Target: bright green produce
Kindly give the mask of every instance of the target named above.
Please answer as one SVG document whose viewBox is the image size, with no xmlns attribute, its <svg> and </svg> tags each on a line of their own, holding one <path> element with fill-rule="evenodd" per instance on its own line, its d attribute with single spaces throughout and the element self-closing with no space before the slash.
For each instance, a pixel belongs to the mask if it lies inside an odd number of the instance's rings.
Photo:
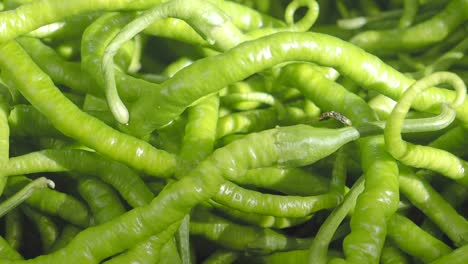
<svg viewBox="0 0 468 264">
<path fill-rule="evenodd" d="M 467 38 L 468 0 L 411 0 L 296 0 L 284 1 L 262 0 L 123 0 L 117 1 L 3 0 L 0 6 L 0 213 L 0 263 L 334 263 L 466 263 L 468 258 L 468 176 L 467 153 L 468 104 L 466 86 L 468 73 Z"/>
</svg>

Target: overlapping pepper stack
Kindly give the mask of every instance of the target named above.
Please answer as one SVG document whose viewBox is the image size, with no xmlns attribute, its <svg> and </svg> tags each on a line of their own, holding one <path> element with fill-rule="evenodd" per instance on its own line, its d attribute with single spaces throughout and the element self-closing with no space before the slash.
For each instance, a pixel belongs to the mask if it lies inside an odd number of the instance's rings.
<svg viewBox="0 0 468 264">
<path fill-rule="evenodd" d="M 359 0 L 294 0 L 290 1 L 246 0 L 242 1 L 200 0 L 3 0 L 0 15 L 0 232 L 0 263 L 399 263 L 468 263 L 468 169 L 467 156 L 468 102 L 465 98 L 468 75 L 467 0 Z"/>
</svg>

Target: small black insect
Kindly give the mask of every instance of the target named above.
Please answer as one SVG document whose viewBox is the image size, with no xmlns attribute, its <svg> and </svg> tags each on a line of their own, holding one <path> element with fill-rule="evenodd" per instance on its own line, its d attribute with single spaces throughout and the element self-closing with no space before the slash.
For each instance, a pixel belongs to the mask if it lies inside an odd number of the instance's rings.
<svg viewBox="0 0 468 264">
<path fill-rule="evenodd" d="M 328 111 L 330 112 L 325 112 L 321 114 L 318 118 L 318 120 L 322 120 L 326 119 L 331 118 L 335 119 L 347 126 L 352 126 L 352 121 L 342 114 L 338 112 L 334 111 Z"/>
</svg>

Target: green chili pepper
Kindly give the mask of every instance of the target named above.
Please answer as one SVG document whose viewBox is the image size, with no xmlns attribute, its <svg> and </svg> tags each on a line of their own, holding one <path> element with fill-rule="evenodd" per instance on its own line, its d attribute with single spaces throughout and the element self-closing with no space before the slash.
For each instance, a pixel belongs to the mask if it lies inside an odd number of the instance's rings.
<svg viewBox="0 0 468 264">
<path fill-rule="evenodd" d="M 0 95 L 0 150 L 0 164 L 4 164 L 8 161 L 9 157 L 9 150 L 10 148 L 9 143 L 10 129 L 8 123 L 8 114 L 9 110 L 8 108 L 8 104 L 6 100 L 7 99 Z M 7 181 L 6 177 L 0 175 L 0 196 L 3 192 L 3 190 Z"/>
<path fill-rule="evenodd" d="M 99 15 L 99 11 L 95 13 L 93 13 L 75 16 L 68 17 L 63 21 L 57 22 L 42 26 L 26 34 L 31 37 L 40 38 L 44 39 L 51 38 L 55 40 L 64 40 L 74 38 L 79 38 L 82 33 L 87 26 Z"/>
<path fill-rule="evenodd" d="M 411 27 L 403 29 L 398 29 L 383 31 L 369 31 L 358 34 L 351 39 L 351 42 L 372 52 L 374 51 L 415 50 L 425 47 L 443 40 L 443 39 L 459 25 L 466 20 L 466 16 L 465 12 L 459 12 L 466 8 L 466 1 L 462 0 L 452 0 L 442 11 L 430 19 Z M 431 30 L 431 34 L 427 34 L 427 30 Z"/>
<path fill-rule="evenodd" d="M 129 119 L 129 113 L 124 104 L 120 99 L 116 87 L 114 75 L 113 58 L 120 46 L 146 27 L 153 22 L 162 18 L 175 16 L 186 20 L 206 36 L 209 42 L 212 42 L 214 46 L 224 49 L 234 46 L 240 41 L 241 33 L 225 18 L 223 13 L 217 13 L 212 6 L 203 2 L 194 1 L 176 0 L 154 7 L 126 26 L 114 39 L 109 45 L 103 55 L 102 60 L 102 70 L 104 75 L 106 96 L 110 108 L 117 121 L 123 124 L 127 124 Z M 203 16 L 202 13 L 209 13 L 211 16 Z"/>
<path fill-rule="evenodd" d="M 238 253 L 231 251 L 221 250 L 216 252 L 215 252 L 202 262 L 204 264 L 214 264 L 233 263 L 238 257 Z"/>
<path fill-rule="evenodd" d="M 78 190 L 80 194 L 87 202 L 93 214 L 93 219 L 96 224 L 103 223 L 116 217 L 122 214 L 126 211 L 123 205 L 120 201 L 116 194 L 111 187 L 100 181 L 95 179 L 87 178 L 89 179 L 80 179 L 78 186 Z"/>
<path fill-rule="evenodd" d="M 412 24 L 415 17 L 418 11 L 419 5 L 419 1 L 415 0 L 404 0 L 404 5 L 403 14 L 399 21 L 399 26 L 400 28 L 404 28 L 408 27 Z"/>
<path fill-rule="evenodd" d="M 64 248 L 53 254 L 41 257 L 36 260 L 60 261 L 66 255 L 68 259 L 70 254 L 75 255 L 74 260 L 81 263 L 83 260 L 92 261 L 105 258 L 127 249 L 150 234 L 159 232 L 175 221 L 179 220 L 194 206 L 200 202 L 208 199 L 216 193 L 224 181 L 220 175 L 222 171 L 231 171 L 232 166 L 245 167 L 244 171 L 251 168 L 266 166 L 270 166 L 276 163 L 280 165 L 305 165 L 323 157 L 337 149 L 343 144 L 358 137 L 357 131 L 350 127 L 340 130 L 322 129 L 305 126 L 296 126 L 275 129 L 246 137 L 245 141 L 236 141 L 232 144 L 217 150 L 200 164 L 185 177 L 174 183 L 167 186 L 149 205 L 136 208 L 102 225 L 87 229 L 82 232 Z M 255 154 L 256 159 L 246 159 L 241 146 L 250 145 L 254 141 L 261 151 L 252 149 L 249 153 Z M 116 239 L 120 242 L 117 246 L 111 248 L 102 246 Z M 330 137 L 333 141 L 323 141 L 323 137 Z M 90 252 L 89 254 L 79 254 L 84 250 Z M 235 164 L 231 164 L 232 159 L 239 162 Z M 112 226 L 120 226 L 117 230 Z M 139 223 L 152 223 L 142 225 Z M 98 232 L 100 236 L 94 236 Z M 299 141 L 301 145 L 297 148 Z M 159 219 L 157 222 L 152 219 Z M 134 228 L 136 224 L 139 228 Z M 85 244 L 86 249 L 82 249 Z M 166 210 L 170 211 L 169 215 Z M 242 151 L 234 151 L 238 149 Z"/>
<path fill-rule="evenodd" d="M 468 246 L 466 245 L 464 246 L 454 250 L 450 253 L 443 256 L 431 262 L 431 264 L 435 264 L 452 263 L 456 264 L 461 263 L 459 264 L 466 262 L 468 259 L 468 253 L 467 255 Z"/>
<path fill-rule="evenodd" d="M 439 257 L 451 252 L 451 248 L 441 241 L 433 237 L 418 227 L 417 225 L 407 218 L 399 214 L 394 214 L 388 222 L 388 236 L 398 247 L 412 256 L 419 258 L 425 262 L 429 262 L 438 258 Z"/>
<path fill-rule="evenodd" d="M 22 206 L 21 209 L 24 214 L 32 221 L 39 233 L 43 250 L 46 251 L 50 248 L 57 238 L 58 236 L 58 230 L 57 225 L 53 222 L 51 218 L 36 211 L 26 206 Z"/>
<path fill-rule="evenodd" d="M 5 260 L 22 260 L 23 258 L 16 250 L 12 248 L 4 238 L 0 236 L 0 257 Z"/>
<path fill-rule="evenodd" d="M 234 179 L 237 184 L 259 187 L 278 191 L 290 195 L 314 195 L 326 192 L 329 188 L 329 181 L 324 177 L 317 173 L 307 171 L 296 168 L 288 168 L 269 167 L 265 168 L 260 168 L 247 171 L 246 174 L 241 177 Z"/>
<path fill-rule="evenodd" d="M 276 251 L 284 251 L 293 248 L 300 248 L 307 247 L 310 241 L 308 240 L 298 238 L 288 237 L 269 229 L 263 229 L 256 227 L 252 227 L 239 225 L 213 215 L 206 211 L 196 210 L 192 216 L 192 222 L 190 228 L 190 232 L 195 235 L 199 235 L 205 237 L 210 240 L 216 241 L 225 247 L 231 249 L 266 253 Z"/>
<path fill-rule="evenodd" d="M 375 89 L 397 99 L 403 91 L 412 81 L 386 65 L 376 58 L 348 44 L 333 38 L 313 33 L 302 34 L 290 33 L 280 33 L 259 39 L 254 42 L 248 42 L 217 56 L 206 58 L 195 62 L 182 70 L 171 79 L 163 83 L 161 89 L 153 89 L 134 103 L 134 107 L 130 109 L 130 114 L 135 116 L 129 124 L 129 129 L 135 128 L 134 132 L 141 135 L 142 131 L 149 131 L 166 124 L 175 116 L 179 115 L 186 107 L 202 96 L 218 90 L 228 84 L 245 78 L 253 73 L 287 60 L 309 60 L 329 66 L 336 66 L 339 71 L 348 76 L 366 88 Z M 438 89 L 420 95 L 415 105 L 419 109 L 430 109 L 436 102 L 452 96 L 451 92 Z M 226 77 L 217 79 L 208 86 L 203 82 L 194 78 L 202 70 L 207 77 L 213 74 Z M 352 65 L 342 63 L 341 52 L 353 55 Z M 227 72 L 228 67 L 219 66 L 225 64 L 234 65 L 245 64 L 248 60 L 249 64 L 231 72 Z M 463 118 L 464 106 L 457 108 L 458 118 Z M 183 98 L 172 95 L 175 91 L 185 94 Z M 191 83 L 190 89 L 184 87 L 182 83 Z M 268 56 L 255 56 L 263 52 L 268 52 Z M 157 109 L 157 111 L 149 111 L 149 109 Z M 226 72 L 219 72 L 225 68 Z M 148 112 L 155 113 L 149 116 Z M 315 47 L 312 51 L 309 47 Z M 144 124 L 138 120 L 144 120 Z M 249 61 L 249 56 L 253 59 Z M 155 98 L 159 99 L 155 103 Z"/>
<path fill-rule="evenodd" d="M 386 222 L 391 215 L 397 210 L 399 198 L 398 183 L 398 169 L 396 163 L 386 152 L 382 151 L 384 147 L 383 137 L 371 137 L 362 141 L 362 162 L 365 175 L 365 189 L 361 195 L 357 198 L 356 207 L 351 222 L 351 232 L 345 239 L 343 243 L 344 251 L 347 259 L 351 262 L 362 262 L 377 263 L 383 247 L 387 226 Z"/>
<path fill-rule="evenodd" d="M 349 211 L 355 204 L 356 200 L 359 195 L 364 189 L 364 182 L 362 177 L 356 184 L 346 196 L 342 204 L 341 204 L 329 215 L 327 219 L 322 225 L 314 239 L 310 248 L 309 263 L 327 263 L 327 253 L 329 244 L 332 238 L 334 233 Z"/>
<path fill-rule="evenodd" d="M 23 216 L 20 211 L 19 209 L 14 209 L 7 214 L 5 218 L 5 239 L 8 243 L 13 249 L 18 250 L 23 243 L 23 241 L 22 237 L 24 232 L 22 220 L 23 220 Z"/>
<path fill-rule="evenodd" d="M 29 106 L 25 105 L 16 105 L 12 110 L 8 118 L 8 122 L 12 135 L 19 136 L 26 136 L 30 135 L 39 136 L 48 136 L 59 137 L 63 135 L 54 128 L 47 119 L 42 116 L 39 112 Z"/>
<path fill-rule="evenodd" d="M 42 177 L 32 181 L 26 185 L 20 190 L 15 193 L 8 199 L 0 204 L 0 216 L 4 215 L 11 210 L 19 205 L 27 199 L 31 197 L 37 191 L 47 187 L 51 188 L 55 188 L 55 183 L 52 181 L 44 177 Z"/>
<path fill-rule="evenodd" d="M 6 54 L 13 55 L 13 58 L 0 57 L 0 65 L 4 73 L 10 75 L 17 84 L 17 86 L 41 112 L 51 120 L 55 127 L 65 134 L 82 142 L 116 160 L 126 163 L 132 163 L 132 167 L 142 170 L 154 175 L 166 176 L 170 174 L 174 168 L 175 158 L 174 156 L 154 148 L 147 143 L 118 132 L 110 128 L 94 118 L 83 113 L 75 106 L 63 97 L 63 96 L 54 86 L 49 77 L 44 74 L 31 60 L 18 44 L 11 42 L 2 46 L 2 54 Z M 6 65 L 17 60 L 22 61 L 21 66 L 12 68 Z M 59 117 L 60 113 L 65 113 L 74 117 L 73 121 Z M 38 89 L 50 99 L 46 103 L 41 97 L 37 92 Z M 27 74 L 20 74 L 21 70 L 27 72 Z M 126 144 L 132 140 L 135 144 Z M 61 109 L 59 114 L 55 109 Z M 142 159 L 148 155 L 149 157 Z M 24 78 L 17 78 L 21 76 Z M 7 71 L 15 70 L 11 72 Z"/>
<path fill-rule="evenodd" d="M 382 250 L 381 263 L 386 264 L 405 264 L 409 263 L 408 257 L 391 243 L 386 243 L 383 249 Z"/>
<path fill-rule="evenodd" d="M 53 252 L 62 248 L 68 244 L 81 230 L 75 226 L 70 224 L 68 224 L 63 227 L 59 236 L 51 246 L 48 250 L 48 252 Z"/>
<path fill-rule="evenodd" d="M 73 224 L 80 226 L 87 226 L 89 222 L 89 213 L 86 206 L 82 202 L 71 196 L 61 192 L 45 188 L 45 186 L 53 187 L 54 186 L 53 182 L 44 178 L 40 178 L 33 181 L 26 177 L 17 176 L 13 177 L 9 177 L 7 194 L 8 196 L 11 192 L 15 192 L 20 188 L 28 188 L 26 187 L 41 179 L 43 182 L 41 187 L 37 187 L 39 183 L 36 184 L 37 190 L 29 194 L 25 202 L 27 204 L 31 207 L 45 213 L 59 217 Z"/>
<path fill-rule="evenodd" d="M 284 229 L 296 226 L 303 224 L 309 220 L 314 216 L 312 215 L 304 217 L 280 217 L 269 215 L 263 215 L 250 212 L 249 213 L 226 206 L 218 203 L 214 201 L 210 201 L 209 205 L 217 209 L 224 215 L 231 219 L 244 223 L 261 227 L 266 228 Z"/>
<path fill-rule="evenodd" d="M 2 43 L 15 38 L 20 35 L 27 33 L 41 26 L 56 22 L 68 16 L 76 15 L 91 11 L 123 9 L 131 1 L 123 0 L 110 2 L 104 1 L 70 1 L 66 3 L 55 0 L 43 0 L 39 1 L 32 1 L 15 9 L 2 12 L 0 19 L 0 23 L 6 25 L 1 35 L 0 40 Z M 41 15 L 34 15 L 41 10 Z"/>
<path fill-rule="evenodd" d="M 425 146 L 414 145 L 402 140 L 400 133 L 400 129 L 403 122 L 404 117 L 411 105 L 412 100 L 424 89 L 440 83 L 447 82 L 451 84 L 457 92 L 457 97 L 451 105 L 452 108 L 459 108 L 463 102 L 466 94 L 466 88 L 462 80 L 457 76 L 451 73 L 443 72 L 439 72 L 428 76 L 420 80 L 411 86 L 397 104 L 388 120 L 385 130 L 385 139 L 387 149 L 391 155 L 405 164 L 420 168 L 427 168 L 441 173 L 449 177 L 457 180 L 466 185 L 465 172 L 466 162 L 448 152 Z M 432 159 L 428 157 L 437 157 L 437 159 Z"/>
<path fill-rule="evenodd" d="M 156 235 L 151 236 L 149 240 L 140 244 L 137 244 L 136 246 L 104 263 L 108 264 L 119 263 L 129 263 L 133 262 L 144 263 L 154 263 L 164 257 L 162 251 L 162 249 L 167 242 L 172 239 L 172 235 L 176 230 L 180 223 L 175 223 L 167 229 Z"/>
<path fill-rule="evenodd" d="M 468 122 L 466 91 L 466 22 L 467 0 L 318 1 L 218 0 L 203 1 L 173 0 L 100 1 L 6 0 L 0 3 L 0 190 L 5 211 L 21 203 L 17 210 L 8 212 L 3 220 L 6 240 L 0 238 L 0 263 L 182 263 L 203 262 L 276 263 L 407 263 L 412 262 L 465 263 L 468 228 L 466 219 L 465 132 Z M 32 179 L 49 172 L 60 190 L 39 189 L 26 199 L 21 190 Z M 30 234 L 39 236 L 40 247 L 29 240 Z M 29 219 L 16 221 L 19 208 Z M 88 209 L 80 200 L 87 202 L 94 219 L 90 220 Z M 22 242 L 21 227 L 26 239 Z"/>
<path fill-rule="evenodd" d="M 291 217 L 295 218 L 300 217 L 305 217 L 320 210 L 332 208 L 338 204 L 342 198 L 341 194 L 333 192 L 312 196 L 300 197 L 302 196 L 286 196 L 266 194 L 241 188 L 230 182 L 226 181 L 221 187 L 219 192 L 213 197 L 213 200 L 223 205 L 248 213 L 255 213 L 265 215 L 269 215 L 281 217 Z"/>
<path fill-rule="evenodd" d="M 182 263 L 179 255 L 177 249 L 176 244 L 174 239 L 171 239 L 165 243 L 161 249 L 161 252 L 160 263 Z"/>
<path fill-rule="evenodd" d="M 406 169 L 404 170 L 400 170 L 400 189 L 411 202 L 431 218 L 449 237 L 456 245 L 463 245 L 467 243 L 468 227 L 468 223 L 464 217 L 457 213 L 455 209 L 449 204 L 424 180 L 415 176 L 410 170 Z"/>
<path fill-rule="evenodd" d="M 21 156 L 11 158 L 4 170 L 5 175 L 12 175 L 27 174 L 41 172 L 50 172 L 73 171 L 94 175 L 115 188 L 131 206 L 136 207 L 148 203 L 154 196 L 136 172 L 117 162 L 112 161 L 94 153 L 88 151 L 69 149 L 63 149 L 61 150 L 45 150 L 38 152 L 34 152 Z"/>
<path fill-rule="evenodd" d="M 219 99 L 216 95 L 206 98 L 198 104 L 189 109 L 188 117 L 188 121 L 185 128 L 185 132 L 179 156 L 182 164 L 184 164 L 176 172 L 176 176 L 182 177 L 187 173 L 212 152 L 214 147 L 219 103 Z M 190 215 L 186 215 L 184 218 L 178 231 L 179 246 L 182 263 L 186 264 L 190 264 L 190 250 L 189 235 Z M 193 151 L 196 148 L 197 152 Z"/>
</svg>

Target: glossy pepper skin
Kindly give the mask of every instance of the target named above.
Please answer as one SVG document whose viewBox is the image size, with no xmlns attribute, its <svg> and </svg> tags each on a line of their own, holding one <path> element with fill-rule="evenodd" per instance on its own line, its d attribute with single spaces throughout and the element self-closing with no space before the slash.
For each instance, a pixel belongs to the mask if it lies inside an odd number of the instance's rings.
<svg viewBox="0 0 468 264">
<path fill-rule="evenodd" d="M 361 150 L 363 157 L 362 163 L 365 170 L 366 187 L 363 193 L 359 197 L 356 203 L 355 213 L 351 220 L 351 232 L 345 239 L 343 244 L 346 260 L 352 263 L 359 263 L 363 261 L 370 263 L 378 263 L 379 258 L 385 239 L 387 231 L 387 222 L 390 216 L 397 210 L 399 198 L 398 181 L 398 168 L 396 163 L 390 155 L 382 150 L 384 146 L 382 137 L 374 137 L 364 140 Z"/>
<path fill-rule="evenodd" d="M 83 227 L 89 225 L 89 213 L 87 207 L 79 200 L 67 194 L 46 188 L 35 192 L 24 202 L 33 208 L 41 211 L 50 215 L 58 216 L 68 222 Z M 31 182 L 33 181 L 28 178 L 23 176 L 17 176 L 13 177 L 9 177 L 9 180 L 7 184 L 7 195 L 11 195 Z"/>
<path fill-rule="evenodd" d="M 236 141 L 225 147 L 217 150 L 209 157 L 202 162 L 187 176 L 165 188 L 150 204 L 136 208 L 99 226 L 89 228 L 80 233 L 64 248 L 49 255 L 36 258 L 32 262 L 53 261 L 61 261 L 64 257 L 68 258 L 70 254 L 74 255 L 77 263 L 84 261 L 94 262 L 107 257 L 128 248 L 152 234 L 160 232 L 172 223 L 181 219 L 195 205 L 210 198 L 217 192 L 224 180 L 221 175 L 235 171 L 239 172 L 254 168 L 276 164 L 281 165 L 306 165 L 324 157 L 333 152 L 342 145 L 359 137 L 359 133 L 354 128 L 350 127 L 339 130 L 318 128 L 302 125 L 288 127 L 284 127 L 249 135 L 243 140 Z M 119 246 L 105 247 L 110 241 L 119 241 Z M 250 149 L 250 157 L 246 157 L 244 150 L 247 145 Z M 330 141 L 323 141 L 323 137 L 329 137 Z M 79 254 L 84 251 L 90 252 L 90 254 Z M 99 237 L 94 235 L 100 233 Z"/>
<path fill-rule="evenodd" d="M 378 263 L 379 257 L 385 241 L 388 218 L 396 211 L 399 199 L 398 180 L 398 169 L 396 163 L 392 157 L 386 153 L 383 136 L 359 139 L 361 161 L 365 179 L 365 189 L 357 199 L 355 211 L 351 220 L 351 233 L 344 239 L 343 246 L 347 261 L 354 263 Z M 325 76 L 306 64 L 292 64 L 284 68 L 279 77 L 282 83 L 298 88 L 310 99 L 316 102 L 318 106 L 343 113 L 358 125 L 376 120 L 376 115 L 364 100 L 337 84 L 329 80 Z M 311 255 L 309 260 L 313 261 L 315 256 Z M 340 262 L 337 258 L 334 262 Z M 352 107 L 348 107 L 351 103 Z"/>
<path fill-rule="evenodd" d="M 126 163 L 130 162 L 139 170 L 146 171 L 150 174 L 163 176 L 171 174 L 174 168 L 175 161 L 175 157 L 170 154 L 154 148 L 146 142 L 133 138 L 125 134 L 117 132 L 98 120 L 84 113 L 64 97 L 54 85 L 50 78 L 41 71 L 31 60 L 21 47 L 16 42 L 10 42 L 2 46 L 2 54 L 10 54 L 0 60 L 0 65 L 5 71 L 5 75 L 10 75 L 18 88 L 33 103 L 61 132 L 86 144 L 114 159 Z M 14 63 L 19 60 L 24 62 L 18 67 L 8 67 L 8 63 Z M 69 120 L 64 116 L 74 116 L 74 121 Z M 43 96 L 47 97 L 48 101 L 42 100 Z M 153 158 L 142 158 L 147 155 Z M 7 74 L 8 69 L 13 70 Z M 36 90 L 43 91 L 39 94 Z M 134 144 L 127 144 L 130 142 L 134 142 Z M 17 76 L 23 76 L 19 79 Z M 83 126 L 80 124 L 87 124 Z"/>
<path fill-rule="evenodd" d="M 104 183 L 96 179 L 89 178 L 87 179 L 83 179 L 79 181 L 78 190 L 80 194 L 86 201 L 92 212 L 92 218 L 95 224 L 103 223 L 116 217 L 122 214 L 126 211 L 124 207 L 119 198 L 112 188 Z"/>
<path fill-rule="evenodd" d="M 399 248 L 413 256 L 418 258 L 425 262 L 430 262 L 452 251 L 450 247 L 441 241 L 435 238 L 420 228 L 414 223 L 403 215 L 395 214 L 388 220 L 388 236 L 397 244 Z"/>
<path fill-rule="evenodd" d="M 11 260 L 20 260 L 24 258 L 16 251 L 16 250 L 12 248 L 8 242 L 2 237 L 0 238 L 1 248 L 2 250 L 0 251 L 2 259 Z"/>
<path fill-rule="evenodd" d="M 413 81 L 384 63 L 376 57 L 344 41 L 325 35 L 317 33 L 297 33 L 285 32 L 271 35 L 252 41 L 245 42 L 232 49 L 219 55 L 202 59 L 183 69 L 166 82 L 162 83 L 160 88 L 149 91 L 130 107 L 130 118 L 129 129 L 134 128 L 139 135 L 145 131 L 149 132 L 166 124 L 181 113 L 187 107 L 199 98 L 210 93 L 218 91 L 230 83 L 244 79 L 252 74 L 274 66 L 282 62 L 297 60 L 309 61 L 323 65 L 333 67 L 365 88 L 375 90 L 393 98 L 398 99 L 404 91 Z M 428 110 L 439 102 L 451 101 L 454 95 L 451 91 L 436 88 L 432 88 L 419 95 L 413 106 L 420 110 Z M 457 108 L 457 116 L 462 120 L 468 118 L 467 107 L 465 102 L 461 107 Z M 196 78 L 202 71 L 206 78 L 214 80 L 207 85 L 202 79 Z M 148 117 L 149 109 L 158 110 L 149 112 L 157 114 Z M 242 67 L 232 67 L 232 65 L 242 65 Z M 183 93 L 183 97 L 176 95 Z M 192 85 L 186 86 L 186 82 Z M 353 63 L 344 63 L 349 61 Z"/>
<path fill-rule="evenodd" d="M 153 198 L 153 194 L 135 171 L 122 164 L 111 160 L 89 151 L 74 149 L 47 149 L 36 152 L 31 152 L 27 154 L 11 158 L 3 170 L 6 175 L 14 175 L 29 174 L 41 172 L 66 172 L 68 171 L 93 175 L 99 178 L 103 181 L 111 185 L 117 190 L 127 203 L 133 207 L 140 206 L 146 204 Z"/>
</svg>

